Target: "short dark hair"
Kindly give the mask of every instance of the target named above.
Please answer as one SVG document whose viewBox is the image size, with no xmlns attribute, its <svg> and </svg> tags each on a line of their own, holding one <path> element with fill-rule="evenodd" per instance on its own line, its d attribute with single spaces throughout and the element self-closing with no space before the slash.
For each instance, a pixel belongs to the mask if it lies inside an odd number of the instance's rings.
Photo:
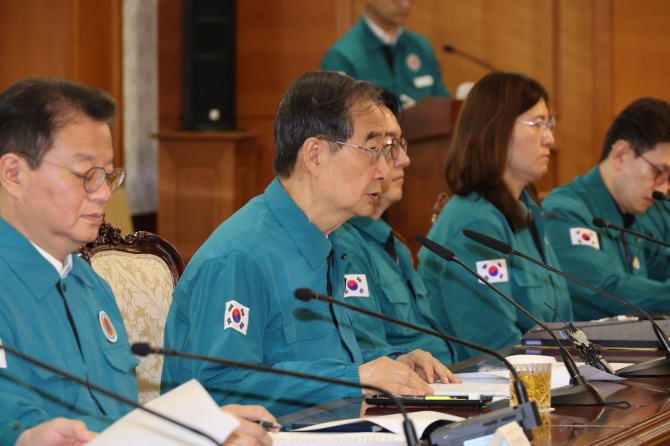
<svg viewBox="0 0 670 446">
<path fill-rule="evenodd" d="M 625 140 L 632 146 L 637 155 L 653 149 L 659 143 L 670 142 L 670 104 L 661 99 L 648 97 L 644 97 L 636 100 L 630 104 L 617 116 L 607 132 L 604 141 L 600 161 L 606 160 L 614 143 L 618 140 Z"/>
<path fill-rule="evenodd" d="M 515 124 L 519 116 L 534 106 L 543 98 L 548 106 L 549 98 L 547 91 L 539 82 L 521 73 L 507 72 L 492 72 L 478 81 L 468 94 L 458 116 L 451 144 L 447 149 L 445 178 L 452 194 L 463 195 L 478 192 L 503 213 L 513 230 L 518 230 L 526 226 L 526 217 L 521 210 L 517 200 L 504 182 L 503 175 L 507 161 L 510 142 Z"/>
<path fill-rule="evenodd" d="M 276 152 L 273 166 L 276 174 L 283 177 L 289 177 L 295 168 L 297 155 L 305 140 L 310 137 L 323 137 L 329 140 L 346 141 L 353 135 L 354 131 L 351 110 L 354 105 L 369 102 L 373 104 L 380 104 L 380 89 L 368 82 L 358 80 L 336 72 L 307 72 L 291 83 L 279 104 L 274 125 L 274 133 Z M 330 150 L 338 150 L 339 146 L 332 144 Z"/>
<path fill-rule="evenodd" d="M 400 100 L 395 94 L 385 89 L 381 89 L 381 98 L 382 104 L 386 106 L 393 114 L 393 115 L 397 117 L 401 110 Z"/>
<path fill-rule="evenodd" d="M 31 168 L 37 168 L 46 152 L 51 148 L 56 134 L 60 129 L 81 118 L 88 118 L 112 126 L 115 112 L 115 102 L 107 92 L 78 82 L 59 78 L 39 77 L 31 77 L 20 81 L 12 85 L 0 94 L 0 157 L 9 152 L 24 155 Z"/>
</svg>

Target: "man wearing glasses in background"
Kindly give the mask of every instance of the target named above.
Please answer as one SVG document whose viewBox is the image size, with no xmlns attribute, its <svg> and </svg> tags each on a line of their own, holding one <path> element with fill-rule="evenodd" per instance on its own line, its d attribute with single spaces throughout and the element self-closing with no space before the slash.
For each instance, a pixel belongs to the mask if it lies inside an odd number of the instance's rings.
<svg viewBox="0 0 670 446">
<path fill-rule="evenodd" d="M 659 248 L 650 242 L 613 229 L 597 228 L 592 221 L 597 217 L 626 228 L 658 237 L 645 219 L 644 213 L 654 204 L 653 191 L 667 194 L 670 180 L 670 105 L 661 99 L 643 98 L 633 102 L 618 115 L 606 134 L 600 162 L 586 174 L 555 190 L 544 200 L 543 207 L 557 215 L 547 220 L 549 236 L 564 270 L 590 284 L 637 305 L 650 312 L 670 314 L 670 268 L 666 267 L 664 277 L 650 277 L 648 273 L 649 256 L 659 252 Z M 575 320 L 588 320 L 628 313 L 627 308 L 572 282 L 568 282 L 573 300 Z"/>
<path fill-rule="evenodd" d="M 174 292 L 165 332 L 165 347 L 211 356 L 380 386 L 395 394 L 421 395 L 432 392 L 427 382 L 456 380 L 447 368 L 426 352 L 410 352 L 392 360 L 399 349 L 361 349 L 355 337 L 347 311 L 341 307 L 320 302 L 301 302 L 294 297 L 294 290 L 305 287 L 322 294 L 342 297 L 344 272 L 348 255 L 338 244 L 334 230 L 354 215 L 370 215 L 381 194 L 383 181 L 389 171 L 386 161 L 392 146 L 386 142 L 383 118 L 378 106 L 379 90 L 370 84 L 333 72 L 305 73 L 290 85 L 278 107 L 274 128 L 276 150 L 274 168 L 277 175 L 262 195 L 254 198 L 216 229 L 190 261 Z M 261 372 L 166 356 L 163 372 L 162 391 L 193 378 L 200 380 L 217 401 L 262 404 L 277 416 L 335 399 L 361 396 L 361 390 Z"/>
<path fill-rule="evenodd" d="M 385 119 L 387 141 L 393 142 L 391 156 L 387 161 L 389 172 L 382 183 L 382 193 L 378 201 L 374 203 L 372 215 L 352 217 L 337 230 L 338 242 L 349 255 L 349 263 L 346 267 L 344 297 L 347 303 L 430 329 L 440 331 L 439 325 L 432 316 L 428 301 L 427 291 L 422 280 L 414 268 L 410 251 L 404 242 L 382 218 L 383 213 L 402 198 L 404 178 L 404 169 L 410 165 L 407 142 L 402 136 L 402 132 L 396 116 L 398 112 L 398 101 L 392 93 L 383 91 L 384 104 L 380 106 Z M 449 344 L 440 339 L 352 311 L 350 315 L 357 338 L 362 348 L 379 348 L 389 346 L 421 349 L 429 352 L 444 364 L 456 363 L 454 352 Z"/>
</svg>

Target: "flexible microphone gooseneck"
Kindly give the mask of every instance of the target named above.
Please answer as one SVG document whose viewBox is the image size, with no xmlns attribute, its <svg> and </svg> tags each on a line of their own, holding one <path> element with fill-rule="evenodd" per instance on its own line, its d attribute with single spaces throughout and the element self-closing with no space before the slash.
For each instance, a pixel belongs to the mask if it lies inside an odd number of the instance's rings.
<svg viewBox="0 0 670 446">
<path fill-rule="evenodd" d="M 465 52 L 454 47 L 453 45 L 448 44 L 443 46 L 443 50 L 446 52 L 456 54 L 469 60 L 491 71 L 497 71 L 497 68 L 485 61 L 480 58 L 473 55 L 467 52 Z"/>
<path fill-rule="evenodd" d="M 570 376 L 570 385 L 551 390 L 551 405 L 602 405 L 606 403 L 600 392 L 581 375 L 573 359 L 552 331 L 543 323 L 519 304 L 496 287 L 457 257 L 448 249 L 422 236 L 416 236 L 416 240 L 425 247 L 440 257 L 448 261 L 452 261 L 458 264 L 480 280 L 491 289 L 548 332 L 557 345 L 566 368 Z"/>
<path fill-rule="evenodd" d="M 658 191 L 653 191 L 652 194 L 652 198 L 656 199 L 654 200 L 665 201 L 670 201 L 670 194 L 664 194 Z"/>
<path fill-rule="evenodd" d="M 516 407 L 502 409 L 486 414 L 477 416 L 464 421 L 448 425 L 445 429 L 452 430 L 460 426 L 465 427 L 475 423 L 490 424 L 494 424 L 504 419 L 508 422 L 516 420 L 525 431 L 541 425 L 538 409 L 535 401 L 529 401 L 526 390 L 515 369 L 504 356 L 492 349 L 457 338 L 423 327 L 397 319 L 343 302 L 326 295 L 318 294 L 307 288 L 300 288 L 295 290 L 294 294 L 296 298 L 303 301 L 318 300 L 341 306 L 350 310 L 418 331 L 446 341 L 457 343 L 486 353 L 502 361 L 514 377 L 514 384 L 519 403 Z"/>
<path fill-rule="evenodd" d="M 63 370 L 59 369 L 36 358 L 32 357 L 12 348 L 0 342 L 0 350 L 3 350 L 29 363 L 76 383 L 94 390 L 126 405 L 143 411 L 178 426 L 190 431 L 207 439 L 217 446 L 221 443 L 204 432 L 165 415 L 143 406 L 137 402 L 127 398 L 119 394 L 92 383 Z"/>
<path fill-rule="evenodd" d="M 338 379 L 288 370 L 276 369 L 271 367 L 226 359 L 191 353 L 151 346 L 149 343 L 140 342 L 132 343 L 131 351 L 138 356 L 147 356 L 150 354 L 155 354 L 179 357 L 203 361 L 235 367 L 259 371 L 311 380 L 360 389 L 362 388 L 371 390 L 384 395 L 390 397 L 401 413 L 403 417 L 403 429 L 409 446 L 419 446 L 420 444 L 416 432 L 403 404 L 393 395 L 381 387 Z"/>
<path fill-rule="evenodd" d="M 643 239 L 659 244 L 666 247 L 670 247 L 670 243 L 661 240 L 639 232 L 626 228 L 610 222 L 600 217 L 597 217 L 592 220 L 592 222 L 596 227 L 613 229 L 619 231 L 630 234 Z"/>
<path fill-rule="evenodd" d="M 479 243 L 504 254 L 514 254 L 548 270 L 560 275 L 569 280 L 625 306 L 632 309 L 640 314 L 651 323 L 655 334 L 660 344 L 666 353 L 665 358 L 656 359 L 632 365 L 624 368 L 617 371 L 617 375 L 622 377 L 641 376 L 670 376 L 670 343 L 667 336 L 661 328 L 647 312 L 639 307 L 591 285 L 573 276 L 559 270 L 543 262 L 541 262 L 525 254 L 515 250 L 509 245 L 503 242 L 480 233 L 469 230 L 464 230 L 464 235 Z"/>
</svg>

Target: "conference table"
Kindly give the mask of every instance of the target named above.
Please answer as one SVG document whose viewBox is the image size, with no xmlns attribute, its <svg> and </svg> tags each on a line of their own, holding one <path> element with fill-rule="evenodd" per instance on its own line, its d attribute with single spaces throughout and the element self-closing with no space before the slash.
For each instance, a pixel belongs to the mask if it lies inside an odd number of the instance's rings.
<svg viewBox="0 0 670 446">
<path fill-rule="evenodd" d="M 607 402 L 624 401 L 629 404 L 621 404 L 601 406 L 554 406 L 552 411 L 541 413 L 543 424 L 533 430 L 532 444 L 537 446 L 554 445 L 670 445 L 670 377 L 633 378 L 618 382 L 626 387 L 608 396 Z M 330 402 L 311 408 L 302 410 L 280 418 L 280 422 L 285 425 L 316 420 L 320 422 L 338 419 L 394 413 L 394 407 L 385 408 L 367 405 L 362 398 L 350 398 Z M 632 350 L 615 349 L 602 351 L 607 362 L 640 362 L 663 356 L 659 350 Z M 450 367 L 454 372 L 472 372 L 502 364 L 494 358 L 485 355 L 455 364 Z M 513 354 L 540 354 L 558 357 L 558 350 L 554 348 L 531 348 L 519 346 L 500 352 L 506 356 Z M 449 408 L 427 408 L 465 417 L 475 416 L 493 409 Z M 407 407 L 407 411 L 428 410 L 421 407 Z M 576 352 L 569 350 L 576 361 L 580 360 Z"/>
</svg>

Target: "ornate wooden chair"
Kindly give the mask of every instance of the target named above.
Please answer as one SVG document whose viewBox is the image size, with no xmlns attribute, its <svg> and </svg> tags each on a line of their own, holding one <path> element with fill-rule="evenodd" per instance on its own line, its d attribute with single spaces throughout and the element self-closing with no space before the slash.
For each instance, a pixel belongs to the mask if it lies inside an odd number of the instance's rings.
<svg viewBox="0 0 670 446">
<path fill-rule="evenodd" d="M 450 193 L 444 192 L 438 193 L 438 195 L 432 209 L 431 224 L 435 223 L 435 222 L 441 211 L 443 207 L 444 207 L 451 197 Z"/>
<path fill-rule="evenodd" d="M 172 292 L 184 268 L 183 260 L 175 248 L 163 238 L 150 232 L 138 231 L 122 237 L 119 229 L 103 222 L 96 240 L 85 245 L 77 253 L 92 265 L 93 269 L 110 284 L 124 319 L 130 342 L 148 342 L 156 346 L 162 346 L 165 323 L 172 298 Z M 159 355 L 151 355 L 140 359 L 140 364 L 137 368 L 137 373 L 140 402 L 144 403 L 159 395 L 163 358 Z"/>
</svg>

